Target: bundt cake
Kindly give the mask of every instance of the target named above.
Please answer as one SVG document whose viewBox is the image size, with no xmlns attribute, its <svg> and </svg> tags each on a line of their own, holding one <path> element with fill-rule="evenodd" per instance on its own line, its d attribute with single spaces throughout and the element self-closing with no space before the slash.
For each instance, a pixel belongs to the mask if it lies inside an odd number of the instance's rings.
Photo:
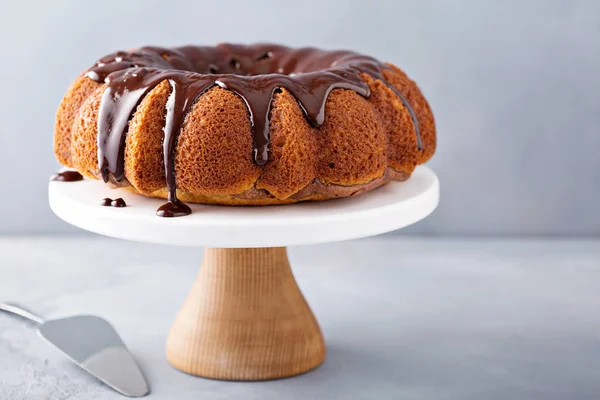
<svg viewBox="0 0 600 400">
<path fill-rule="evenodd" d="M 165 198 L 169 201 L 156 212 L 161 216 L 179 216 L 191 212 L 184 202 L 233 205 L 264 205 L 347 197 L 376 188 L 393 180 L 407 180 L 417 164 L 425 163 L 433 154 L 436 146 L 434 118 L 427 102 L 414 82 L 399 68 L 350 51 L 326 51 L 313 48 L 291 48 L 270 44 L 244 45 L 220 44 L 214 47 L 189 46 L 173 48 L 144 47 L 130 51 L 120 51 L 104 57 L 78 77 L 68 90 L 57 111 L 54 142 L 55 153 L 60 163 L 92 178 L 148 196 Z"/>
</svg>

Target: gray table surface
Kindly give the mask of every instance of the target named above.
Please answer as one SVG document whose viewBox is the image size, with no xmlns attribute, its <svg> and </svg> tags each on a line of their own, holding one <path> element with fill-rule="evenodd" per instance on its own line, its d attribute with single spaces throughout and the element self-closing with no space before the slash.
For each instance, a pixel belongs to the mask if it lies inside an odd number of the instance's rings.
<svg viewBox="0 0 600 400">
<path fill-rule="evenodd" d="M 196 274 L 202 253 L 200 249 L 163 247 L 87 236 L 78 238 L 25 237 L 0 239 L 0 299 L 16 301 L 49 318 L 87 312 L 103 316 L 113 323 L 141 365 L 152 387 L 151 399 L 365 399 L 599 399 L 600 384 L 600 241 L 520 240 L 462 240 L 406 239 L 387 236 L 352 242 L 290 248 L 290 257 L 297 280 L 322 326 L 328 346 L 327 360 L 321 367 L 305 375 L 289 379 L 260 383 L 220 382 L 188 376 L 173 369 L 164 359 L 164 345 L 168 329 Z M 35 399 L 116 399 L 123 398 L 76 368 L 40 340 L 29 325 L 6 315 L 0 315 L 0 400 Z"/>
</svg>

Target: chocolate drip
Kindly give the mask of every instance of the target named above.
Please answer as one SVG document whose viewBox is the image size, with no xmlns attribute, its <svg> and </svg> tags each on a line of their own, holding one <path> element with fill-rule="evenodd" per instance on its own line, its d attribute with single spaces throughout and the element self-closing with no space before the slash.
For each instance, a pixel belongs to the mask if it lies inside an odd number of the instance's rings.
<svg viewBox="0 0 600 400">
<path fill-rule="evenodd" d="M 83 177 L 79 172 L 75 171 L 64 171 L 54 174 L 50 179 L 51 181 L 70 182 L 80 181 L 83 180 Z"/>
<path fill-rule="evenodd" d="M 395 87 L 384 80 L 384 84 L 393 92 L 397 95 L 409 113 L 415 130 L 418 151 L 423 149 L 422 139 L 420 133 L 418 121 L 415 113 L 413 109 L 410 105 L 405 97 Z"/>
<path fill-rule="evenodd" d="M 173 201 L 169 201 L 161 206 L 157 211 L 157 216 L 162 217 L 174 217 L 185 216 L 191 214 L 191 208 L 184 203 L 176 199 Z"/>
<path fill-rule="evenodd" d="M 126 207 L 126 202 L 121 198 L 113 199 L 115 200 L 108 198 L 104 198 L 99 205 L 108 207 L 109 206 L 113 207 L 120 208 Z"/>
<path fill-rule="evenodd" d="M 111 202 L 111 206 L 114 207 L 121 208 L 126 207 L 126 202 L 121 198 L 117 198 Z"/>
<path fill-rule="evenodd" d="M 346 51 L 323 51 L 312 48 L 291 49 L 283 46 L 264 44 L 250 46 L 223 44 L 214 47 L 189 46 L 171 49 L 155 47 L 145 47 L 132 52 L 118 52 L 102 58 L 86 73 L 89 78 L 99 82 L 106 81 L 106 88 L 101 101 L 98 124 L 98 163 L 104 181 L 117 184 L 124 179 L 124 159 L 125 139 L 129 121 L 143 97 L 158 84 L 166 80 L 172 88 L 166 106 L 166 120 L 164 130 L 163 154 L 169 202 L 158 209 L 157 216 L 173 217 L 191 214 L 191 209 L 176 198 L 175 153 L 177 138 L 186 116 L 197 99 L 207 90 L 216 85 L 235 93 L 244 101 L 249 112 L 253 137 L 254 159 L 259 166 L 269 161 L 269 116 L 274 95 L 283 88 L 291 92 L 298 102 L 305 116 L 312 126 L 319 127 L 324 123 L 326 101 L 332 89 L 341 88 L 352 90 L 364 97 L 370 97 L 369 87 L 360 76 L 366 74 L 385 83 L 400 99 L 409 112 L 414 124 L 418 148 L 423 149 L 416 116 L 405 97 L 383 78 L 382 70 L 388 68 L 373 58 Z"/>
</svg>

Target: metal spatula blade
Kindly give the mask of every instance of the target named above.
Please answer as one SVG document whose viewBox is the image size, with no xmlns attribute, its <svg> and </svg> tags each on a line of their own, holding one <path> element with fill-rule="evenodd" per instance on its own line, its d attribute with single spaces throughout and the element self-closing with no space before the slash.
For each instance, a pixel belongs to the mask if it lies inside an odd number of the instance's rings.
<svg viewBox="0 0 600 400">
<path fill-rule="evenodd" d="M 113 327 L 105 320 L 96 316 L 83 315 L 47 321 L 42 318 L 14 305 L 0 303 L 0 309 L 20 316 L 39 324 L 37 328 L 40 336 L 85 370 L 115 390 L 127 396 L 134 397 L 142 397 L 149 393 L 149 389 L 144 377 L 125 345 Z"/>
</svg>

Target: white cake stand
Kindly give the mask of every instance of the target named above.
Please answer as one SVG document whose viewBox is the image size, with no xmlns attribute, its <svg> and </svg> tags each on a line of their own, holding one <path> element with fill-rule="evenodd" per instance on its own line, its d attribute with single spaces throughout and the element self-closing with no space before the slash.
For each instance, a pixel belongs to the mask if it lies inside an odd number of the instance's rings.
<svg viewBox="0 0 600 400">
<path fill-rule="evenodd" d="M 164 244 L 207 247 L 199 274 L 192 290 L 178 314 L 167 340 L 167 357 L 170 363 L 184 372 L 209 378 L 233 380 L 265 380 L 297 375 L 320 365 L 325 358 L 325 345 L 318 323 L 298 288 L 290 269 L 285 246 L 330 242 L 370 236 L 405 227 L 426 217 L 437 207 L 439 196 L 439 183 L 434 171 L 420 165 L 408 181 L 391 183 L 379 189 L 354 197 L 330 201 L 278 206 L 243 207 L 192 205 L 193 215 L 176 218 L 159 218 L 154 213 L 165 200 L 148 198 L 120 189 L 111 189 L 99 181 L 53 182 L 49 183 L 49 199 L 51 208 L 60 218 L 82 229 L 117 238 Z M 122 197 L 128 203 L 126 208 L 102 207 L 99 202 L 106 197 L 113 198 Z"/>
</svg>

